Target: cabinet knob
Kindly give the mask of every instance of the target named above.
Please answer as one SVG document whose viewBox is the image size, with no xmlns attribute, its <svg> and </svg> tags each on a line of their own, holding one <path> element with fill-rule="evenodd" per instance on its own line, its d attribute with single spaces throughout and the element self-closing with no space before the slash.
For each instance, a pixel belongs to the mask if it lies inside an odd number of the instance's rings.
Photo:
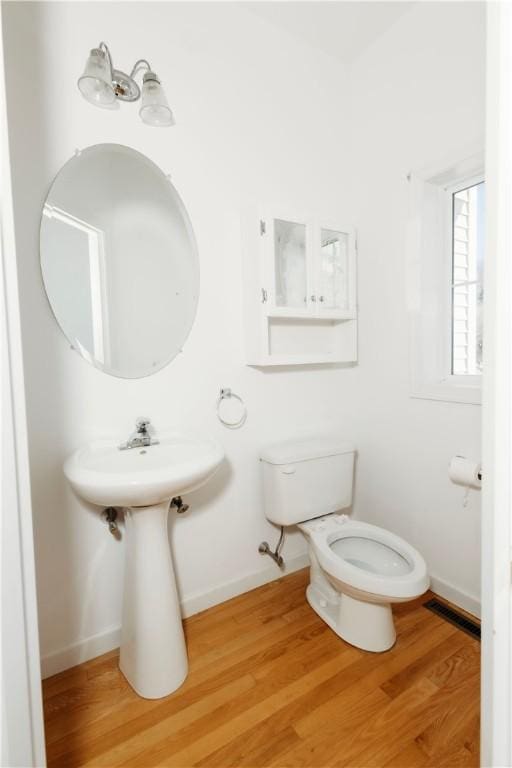
<svg viewBox="0 0 512 768">
<path fill-rule="evenodd" d="M 312 303 L 313 302 L 316 302 L 316 297 L 315 295 L 311 295 L 310 299 Z"/>
<path fill-rule="evenodd" d="M 322 302 L 324 302 L 324 297 L 323 295 L 319 297 L 319 301 Z"/>
</svg>

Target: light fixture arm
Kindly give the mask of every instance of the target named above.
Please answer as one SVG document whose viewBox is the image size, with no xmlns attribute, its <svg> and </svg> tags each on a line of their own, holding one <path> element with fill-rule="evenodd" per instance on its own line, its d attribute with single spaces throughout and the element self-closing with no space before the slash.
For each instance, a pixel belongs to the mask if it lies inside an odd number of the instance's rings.
<svg viewBox="0 0 512 768">
<path fill-rule="evenodd" d="M 113 76 L 113 69 L 114 71 L 112 57 L 109 49 L 106 43 L 102 41 L 101 41 L 98 47 L 99 49 L 104 51 L 106 55 L 108 62 L 110 70 L 111 76 Z"/>
<path fill-rule="evenodd" d="M 144 67 L 147 71 L 151 71 L 151 66 L 147 60 L 143 59 L 139 59 L 134 65 L 130 74 L 130 78 L 134 79 L 135 75 Z"/>
</svg>

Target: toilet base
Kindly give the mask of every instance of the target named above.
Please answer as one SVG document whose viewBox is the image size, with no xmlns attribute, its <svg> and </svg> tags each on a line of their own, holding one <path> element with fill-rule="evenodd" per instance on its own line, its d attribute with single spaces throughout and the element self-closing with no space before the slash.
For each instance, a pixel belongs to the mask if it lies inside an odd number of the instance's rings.
<svg viewBox="0 0 512 768">
<path fill-rule="evenodd" d="M 307 600 L 313 609 L 328 625 L 341 638 L 352 645 L 367 651 L 376 652 L 382 652 L 390 649 L 396 641 L 396 635 L 390 603 L 374 603 L 362 601 L 345 594 L 335 592 L 329 584 L 328 595 L 324 593 L 317 583 L 311 582 L 307 588 L 306 593 Z"/>
</svg>

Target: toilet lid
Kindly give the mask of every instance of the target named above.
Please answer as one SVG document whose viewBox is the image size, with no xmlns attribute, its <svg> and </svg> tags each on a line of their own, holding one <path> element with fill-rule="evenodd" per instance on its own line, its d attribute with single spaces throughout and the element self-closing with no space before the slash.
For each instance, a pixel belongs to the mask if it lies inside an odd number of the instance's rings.
<svg viewBox="0 0 512 768">
<path fill-rule="evenodd" d="M 354 566 L 368 572 L 388 577 L 405 575 L 412 572 L 413 567 L 402 555 L 392 548 L 380 542 L 360 536 L 347 536 L 330 542 L 329 546 L 334 554 Z"/>
</svg>

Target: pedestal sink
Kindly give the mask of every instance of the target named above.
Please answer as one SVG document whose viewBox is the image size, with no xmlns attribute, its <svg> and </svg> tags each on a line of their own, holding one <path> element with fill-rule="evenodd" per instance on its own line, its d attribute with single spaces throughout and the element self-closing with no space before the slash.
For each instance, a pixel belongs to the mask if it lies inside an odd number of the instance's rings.
<svg viewBox="0 0 512 768">
<path fill-rule="evenodd" d="M 120 656 L 120 669 L 136 692 L 144 698 L 155 699 L 168 695 L 178 688 L 187 676 L 188 662 L 174 572 L 168 540 L 167 519 L 171 499 L 201 486 L 213 476 L 223 459 L 223 449 L 213 440 L 174 434 L 160 437 L 158 444 L 121 450 L 113 439 L 94 442 L 78 450 L 65 462 L 64 471 L 75 492 L 85 500 L 101 507 L 124 507 L 126 523 L 126 557 Z"/>
</svg>

